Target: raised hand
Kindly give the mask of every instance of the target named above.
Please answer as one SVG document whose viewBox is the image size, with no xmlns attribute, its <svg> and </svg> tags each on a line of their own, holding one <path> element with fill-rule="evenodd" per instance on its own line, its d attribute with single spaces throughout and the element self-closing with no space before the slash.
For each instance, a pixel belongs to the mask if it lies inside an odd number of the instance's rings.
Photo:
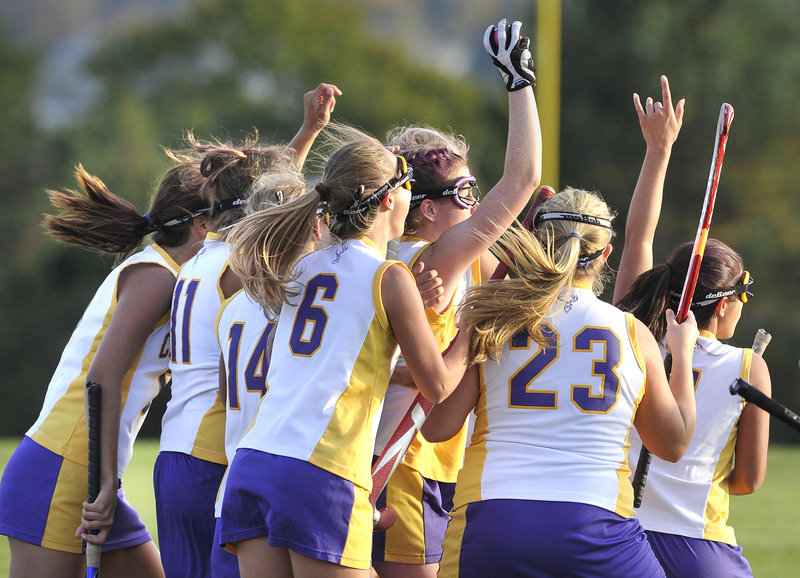
<svg viewBox="0 0 800 578">
<path fill-rule="evenodd" d="M 518 90 L 535 84 L 535 77 L 534 62 L 529 49 L 530 39 L 520 35 L 521 21 L 515 21 L 509 25 L 506 19 L 502 19 L 497 26 L 492 25 L 487 28 L 484 34 L 484 47 L 490 55 L 493 63 L 500 71 L 509 92 Z"/>
<path fill-rule="evenodd" d="M 314 132 L 319 132 L 328 124 L 336 103 L 336 96 L 342 94 L 341 90 L 335 85 L 326 83 L 321 83 L 314 89 L 305 93 L 303 98 L 304 104 L 304 127 Z"/>
<path fill-rule="evenodd" d="M 681 99 L 674 109 L 668 80 L 666 76 L 662 74 L 661 78 L 662 98 L 660 102 L 648 96 L 643 107 L 640 97 L 636 92 L 633 96 L 634 106 L 638 116 L 643 136 L 648 146 L 662 146 L 671 147 L 676 140 L 682 126 L 685 103 L 685 99 Z"/>
</svg>

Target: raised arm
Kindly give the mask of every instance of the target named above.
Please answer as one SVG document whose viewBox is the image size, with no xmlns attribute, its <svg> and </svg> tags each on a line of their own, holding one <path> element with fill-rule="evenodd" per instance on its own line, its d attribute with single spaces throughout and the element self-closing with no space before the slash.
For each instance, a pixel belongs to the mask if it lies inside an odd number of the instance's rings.
<svg viewBox="0 0 800 578">
<path fill-rule="evenodd" d="M 488 193 L 470 218 L 448 229 L 422 255 L 427 267 L 438 270 L 444 284 L 446 302 L 452 295 L 460 275 L 500 236 L 523 210 L 541 181 L 541 130 L 532 85 L 534 81 L 533 62 L 528 49 L 529 39 L 520 36 L 521 22 L 515 22 L 508 27 L 503 19 L 497 27 L 491 26 L 485 31 L 484 44 L 494 63 L 500 70 L 508 90 L 509 115 L 507 144 L 503 174 L 499 181 Z"/>
<path fill-rule="evenodd" d="M 287 152 L 293 159 L 298 168 L 302 167 L 314 141 L 321 131 L 328 123 L 336 103 L 335 97 L 342 94 L 341 90 L 333 84 L 321 83 L 315 89 L 304 94 L 304 121 L 299 131 L 287 146 Z"/>
<path fill-rule="evenodd" d="M 634 106 L 646 144 L 646 152 L 637 183 L 630 203 L 626 224 L 624 245 L 616 280 L 613 302 L 617 303 L 640 274 L 653 267 L 653 241 L 660 214 L 665 179 L 672 148 L 682 126 L 685 102 L 682 98 L 673 109 L 672 98 L 667 77 L 661 75 L 662 102 L 656 102 L 648 96 L 643 106 L 638 94 L 633 95 Z"/>
</svg>

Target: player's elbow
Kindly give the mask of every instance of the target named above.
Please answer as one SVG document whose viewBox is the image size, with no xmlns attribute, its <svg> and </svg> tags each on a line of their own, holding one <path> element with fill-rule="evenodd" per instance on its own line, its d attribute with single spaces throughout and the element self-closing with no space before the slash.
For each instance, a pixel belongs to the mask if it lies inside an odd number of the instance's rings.
<svg viewBox="0 0 800 578">
<path fill-rule="evenodd" d="M 755 473 L 748 475 L 743 475 L 734 469 L 728 477 L 728 490 L 731 495 L 748 495 L 754 493 L 762 486 L 764 479 L 764 474 Z"/>
<path fill-rule="evenodd" d="M 421 427 L 420 432 L 426 441 L 433 443 L 443 442 L 452 438 L 457 432 L 450 432 L 447 427 L 445 427 L 434 418 L 434 419 L 426 421 Z"/>
<path fill-rule="evenodd" d="M 691 440 L 691 436 L 686 440 L 676 440 L 669 444 L 664 444 L 656 450 L 653 450 L 653 454 L 665 461 L 675 463 L 681 460 L 688 449 Z"/>
</svg>

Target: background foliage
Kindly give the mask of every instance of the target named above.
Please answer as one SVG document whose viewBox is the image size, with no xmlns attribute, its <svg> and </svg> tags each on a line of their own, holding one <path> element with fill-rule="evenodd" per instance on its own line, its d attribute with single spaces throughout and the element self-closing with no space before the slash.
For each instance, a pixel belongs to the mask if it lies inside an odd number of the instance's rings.
<svg viewBox="0 0 800 578">
<path fill-rule="evenodd" d="M 335 115 L 380 137 L 394 125 L 421 121 L 464 134 L 471 144 L 470 165 L 487 191 L 502 170 L 507 117 L 504 89 L 480 43 L 483 28 L 503 15 L 524 20 L 527 33 L 535 32 L 536 2 L 512 1 L 489 3 L 449 0 L 411 2 L 235 0 L 142 2 L 170 9 L 112 19 L 118 3 L 86 0 L 48 6 L 8 0 L 8 10 L 0 9 L 0 104 L 4 113 L 0 129 L 0 220 L 6 237 L 0 279 L 0 357 L 5 377 L 0 387 L 0 435 L 20 436 L 35 419 L 57 359 L 92 293 L 111 265 L 110 260 L 45 238 L 38 223 L 48 207 L 43 189 L 73 187 L 72 170 L 79 161 L 145 212 L 150 190 L 166 164 L 161 146 L 177 147 L 188 128 L 201 137 L 240 138 L 257 129 L 264 140 L 289 141 L 302 120 L 302 94 L 324 80 L 343 89 Z M 658 77 L 668 74 L 675 98 L 687 98 L 685 125 L 673 151 L 655 257 L 663 261 L 677 244 L 694 237 L 708 174 L 715 126 L 721 102 L 730 102 L 736 110 L 711 233 L 739 250 L 756 280 L 757 298 L 748 303 L 733 344 L 746 347 L 760 325 L 775 336 L 766 356 L 772 371 L 775 397 L 791 407 L 800 406 L 797 358 L 798 264 L 797 235 L 800 200 L 797 194 L 800 121 L 794 105 L 800 82 L 800 6 L 789 0 L 616 1 L 612 10 L 603 2 L 572 0 L 563 3 L 560 183 L 598 190 L 619 213 L 616 230 L 621 236 L 626 210 L 645 150 L 631 102 L 632 92 L 660 97 Z M 60 26 L 78 25 L 96 17 L 96 26 L 81 29 L 87 60 L 77 73 L 59 70 L 57 48 L 45 41 L 57 31 L 46 26 L 58 15 Z M 58 122 L 45 122 L 43 85 L 51 97 L 77 93 Z M 795 436 L 782 424 L 773 424 L 773 440 L 795 442 Z M 158 406 L 144 433 L 158 433 Z M 69 91 L 55 82 L 63 76 L 71 82 Z M 618 237 L 612 266 L 624 242 Z M 36 42 L 20 33 L 20 21 Z"/>
</svg>

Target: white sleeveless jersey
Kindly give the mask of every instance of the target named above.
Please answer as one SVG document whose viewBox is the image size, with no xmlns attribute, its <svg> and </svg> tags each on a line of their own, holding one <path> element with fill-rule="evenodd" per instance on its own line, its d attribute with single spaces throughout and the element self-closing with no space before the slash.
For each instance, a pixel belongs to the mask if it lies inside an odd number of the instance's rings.
<svg viewBox="0 0 800 578">
<path fill-rule="evenodd" d="M 695 430 L 687 452 L 677 463 L 670 463 L 653 456 L 647 478 L 641 507 L 637 511 L 637 516 L 645 529 L 660 532 L 727 543 L 735 546 L 736 542 L 733 528 L 727 525 L 729 509 L 729 496 L 725 480 L 731 470 L 738 429 L 738 421 L 745 403 L 741 397 L 730 395 L 729 386 L 738 378 L 749 379 L 752 350 L 733 347 L 717 341 L 711 333 L 702 330 L 693 355 L 693 369 L 697 414 Z M 631 467 L 634 472 L 641 445 L 639 437 L 631 435 Z"/>
<path fill-rule="evenodd" d="M 403 459 L 404 464 L 417 471 L 426 478 L 446 482 L 455 482 L 463 461 L 463 455 L 467 437 L 466 426 L 456 436 L 444 442 L 434 443 L 428 442 L 419 433 L 413 439 Z M 455 317 L 456 308 L 468 288 L 481 281 L 479 262 L 477 259 L 463 274 L 457 286 L 449 306 L 440 314 L 431 309 L 427 311 L 428 320 L 439 344 L 441 351 L 445 350 L 457 332 Z M 378 456 L 383 450 L 417 395 L 416 391 L 403 386 L 390 383 L 386 396 L 377 435 L 375 452 Z M 398 258 L 412 268 L 430 242 L 414 237 L 403 237 L 398 247 Z"/>
<path fill-rule="evenodd" d="M 225 450 L 228 463 L 232 461 L 239 442 L 257 414 L 260 401 L 267 391 L 266 384 L 267 370 L 269 366 L 268 349 L 270 335 L 277 322 L 265 318 L 263 307 L 251 299 L 248 294 L 240 290 L 222 304 L 217 318 L 216 331 L 219 345 L 221 349 L 226 372 L 227 393 L 226 397 Z M 221 498 L 224 493 L 227 474 L 221 484 L 215 509 L 217 518 L 221 512 Z"/>
<path fill-rule="evenodd" d="M 100 286 L 89 304 L 66 346 L 48 387 L 43 407 L 37 420 L 26 434 L 39 444 L 71 461 L 87 466 L 88 444 L 84 413 L 84 394 L 87 373 L 99 345 L 105 334 L 117 304 L 117 287 L 120 274 L 131 265 L 150 263 L 158 265 L 177 275 L 178 265 L 159 245 L 151 245 L 131 256 L 111 271 Z M 118 477 L 122 477 L 132 455 L 134 440 L 140 429 L 152 400 L 166 383 L 169 359 L 169 318 L 165 315 L 152 330 L 142 348 L 137 354 L 133 364 L 124 375 L 122 386 L 122 402 L 118 451 Z"/>
<path fill-rule="evenodd" d="M 374 419 L 385 394 L 391 369 L 391 362 L 397 346 L 384 309 L 381 282 L 384 272 L 398 261 L 387 261 L 368 237 L 360 236 L 304 256 L 296 268 L 299 276 L 293 287 L 299 294 L 283 307 L 276 327 L 267 379 L 268 393 L 261 402 L 256 419 L 238 446 L 304 460 L 368 489 L 371 485 L 370 467 L 374 440 Z"/>
<path fill-rule="evenodd" d="M 644 392 L 644 363 L 638 348 L 634 318 L 597 298 L 588 288 L 573 287 L 567 293 L 562 309 L 545 319 L 553 345 L 543 349 L 523 331 L 504 346 L 498 361 L 490 360 L 480 365 L 481 384 L 472 439 L 466 451 L 464 467 L 458 476 L 454 505 L 460 507 L 471 502 L 493 499 L 518 499 L 578 502 L 602 507 L 625 517 L 633 517 L 632 495 L 627 458 L 628 439 L 635 413 Z"/>
<path fill-rule="evenodd" d="M 225 410 L 219 395 L 219 368 L 221 351 L 216 339 L 215 326 L 218 311 L 223 299 L 220 278 L 227 267 L 228 244 L 219 240 L 215 234 L 209 234 L 197 255 L 185 263 L 179 273 L 173 297 L 171 316 L 171 356 L 170 368 L 172 376 L 171 396 L 162 419 L 160 451 L 182 452 L 207 461 L 226 464 L 224 446 Z"/>
</svg>

